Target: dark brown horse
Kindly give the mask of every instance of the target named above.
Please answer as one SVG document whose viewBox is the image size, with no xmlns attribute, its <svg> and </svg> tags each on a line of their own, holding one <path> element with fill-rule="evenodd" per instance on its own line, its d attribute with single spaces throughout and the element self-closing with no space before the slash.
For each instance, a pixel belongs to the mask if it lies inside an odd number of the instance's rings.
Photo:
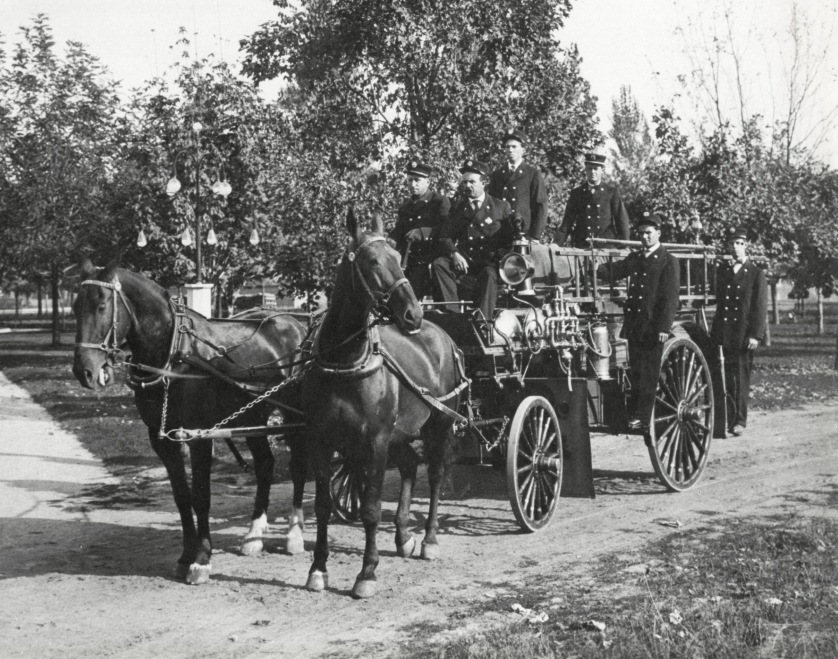
<svg viewBox="0 0 838 659">
<path fill-rule="evenodd" d="M 375 594 L 375 570 L 379 561 L 376 539 L 381 510 L 381 496 L 389 450 L 403 481 L 395 521 L 397 553 L 405 558 L 413 553 L 415 542 L 409 530 L 409 509 L 419 460 L 409 442 L 421 433 L 428 461 L 430 504 L 421 551 L 423 559 L 437 558 L 438 503 L 444 471 L 451 454 L 454 418 L 439 410 L 456 406 L 460 390 L 465 386 L 456 346 L 442 329 L 423 320 L 422 311 L 400 267 L 400 257 L 381 236 L 381 220 L 376 219 L 372 234 L 360 231 L 351 211 L 346 221 L 351 240 L 339 266 L 329 307 L 315 341 L 315 364 L 303 378 L 301 398 L 316 477 L 317 542 L 306 588 L 319 592 L 328 586 L 328 523 L 332 508 L 329 491 L 330 461 L 336 448 L 341 447 L 354 472 L 360 491 L 360 513 L 366 536 L 363 566 L 351 592 L 358 599 Z M 372 312 L 384 308 L 395 324 L 371 324 Z"/>
<path fill-rule="evenodd" d="M 252 393 L 284 381 L 292 372 L 295 352 L 304 337 L 304 329 L 293 317 L 264 311 L 241 321 L 210 321 L 195 312 L 173 304 L 165 290 L 147 278 L 112 264 L 100 271 L 88 263 L 82 267 L 83 281 L 73 307 L 78 325 L 73 372 L 83 386 L 93 389 L 113 381 L 113 368 L 122 361 L 124 346 L 131 350 L 129 383 L 135 391 L 135 401 L 153 448 L 166 468 L 183 527 L 183 552 L 177 563 L 176 575 L 190 583 L 201 583 L 209 579 L 212 545 L 209 533 L 211 440 L 189 441 L 192 473 L 191 493 L 180 444 L 160 432 L 179 428 L 208 429 L 255 398 Z M 266 437 L 246 437 L 253 458 L 257 487 L 252 522 L 241 549 L 245 554 L 258 553 L 262 547 L 262 534 L 267 528 L 267 510 L 275 460 Z M 288 437 L 294 493 L 287 548 L 290 553 L 302 550 L 302 497 L 308 459 L 301 435 Z M 264 426 L 273 408 L 262 402 L 232 420 L 230 427 Z"/>
</svg>

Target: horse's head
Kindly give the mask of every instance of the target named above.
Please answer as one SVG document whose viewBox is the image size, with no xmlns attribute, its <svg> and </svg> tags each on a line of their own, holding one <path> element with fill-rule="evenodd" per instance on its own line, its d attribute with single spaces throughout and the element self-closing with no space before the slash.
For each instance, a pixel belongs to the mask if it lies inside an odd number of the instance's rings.
<svg viewBox="0 0 838 659">
<path fill-rule="evenodd" d="M 121 348 L 125 344 L 132 322 L 133 312 L 128 305 L 116 274 L 116 261 L 99 270 L 87 259 L 81 266 L 81 284 L 73 306 L 77 327 L 73 372 L 83 386 L 92 389 L 106 385 L 113 380 L 113 369 L 124 357 Z"/>
<path fill-rule="evenodd" d="M 354 214 L 351 209 L 347 216 L 346 227 L 352 239 L 346 253 L 346 258 L 350 263 L 352 271 L 352 284 L 356 294 L 361 296 L 360 303 L 375 307 L 385 307 L 401 331 L 410 334 L 418 332 L 421 326 L 423 315 L 422 309 L 416 298 L 413 290 L 401 269 L 399 254 L 387 242 L 383 235 L 383 224 L 379 214 L 374 215 L 372 232 L 366 233 L 358 227 Z"/>
</svg>

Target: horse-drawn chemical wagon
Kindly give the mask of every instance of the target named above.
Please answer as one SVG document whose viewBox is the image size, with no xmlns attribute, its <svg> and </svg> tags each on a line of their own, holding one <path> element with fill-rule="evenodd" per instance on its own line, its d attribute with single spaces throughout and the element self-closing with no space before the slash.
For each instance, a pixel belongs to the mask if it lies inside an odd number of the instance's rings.
<svg viewBox="0 0 838 659">
<path fill-rule="evenodd" d="M 603 284 L 596 278 L 596 267 L 626 257 L 630 243 L 602 242 L 588 250 L 519 242 L 501 262 L 500 273 L 505 285 L 490 327 L 469 313 L 427 313 L 425 317 L 445 327 L 464 354 L 470 386 L 460 411 L 469 420 L 463 431 L 474 456 L 483 461 L 505 464 L 509 499 L 516 518 L 524 531 L 536 531 L 549 523 L 561 494 L 593 497 L 590 431 L 633 434 L 628 428 L 632 404 L 627 341 L 619 337 L 627 288 Z M 717 403 L 724 400 L 723 383 L 711 374 L 705 306 L 715 304 L 711 289 L 716 263 L 710 250 L 702 246 L 666 245 L 681 265 L 680 305 L 672 335 L 663 347 L 653 420 L 644 438 L 656 474 L 670 491 L 687 489 L 699 480 L 705 468 L 713 431 L 724 432 L 725 424 L 714 424 Z"/>
</svg>

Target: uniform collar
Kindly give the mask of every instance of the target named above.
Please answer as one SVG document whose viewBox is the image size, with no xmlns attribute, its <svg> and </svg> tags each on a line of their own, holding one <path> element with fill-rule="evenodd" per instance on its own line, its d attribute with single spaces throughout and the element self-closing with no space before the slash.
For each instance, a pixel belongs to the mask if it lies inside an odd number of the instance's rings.
<svg viewBox="0 0 838 659">
<path fill-rule="evenodd" d="M 661 246 L 660 242 L 651 247 L 648 251 L 645 251 L 645 250 L 641 253 L 645 256 L 643 257 L 648 257 L 655 253 Z"/>
<path fill-rule="evenodd" d="M 523 159 L 522 159 L 517 162 L 513 164 L 507 161 L 506 165 L 510 173 L 513 173 L 519 169 L 523 163 Z"/>
<path fill-rule="evenodd" d="M 416 197 L 411 196 L 411 201 L 414 203 L 421 201 L 426 201 L 432 196 L 432 191 L 430 187 L 423 194 Z"/>
</svg>

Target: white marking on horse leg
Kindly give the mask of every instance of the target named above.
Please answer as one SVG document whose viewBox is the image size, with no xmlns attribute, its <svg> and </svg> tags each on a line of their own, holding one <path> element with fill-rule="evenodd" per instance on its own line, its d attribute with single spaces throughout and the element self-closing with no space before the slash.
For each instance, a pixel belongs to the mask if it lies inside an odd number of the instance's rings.
<svg viewBox="0 0 838 659">
<path fill-rule="evenodd" d="M 211 569 L 211 564 L 204 565 L 200 565 L 196 563 L 192 563 L 189 567 L 186 577 L 186 583 L 192 585 L 197 585 L 205 583 L 209 581 Z"/>
<path fill-rule="evenodd" d="M 304 543 L 303 534 L 305 527 L 302 508 L 294 508 L 288 518 L 288 530 L 286 540 L 286 553 L 293 555 L 301 553 L 304 549 Z"/>
<path fill-rule="evenodd" d="M 247 556 L 255 556 L 260 554 L 263 549 L 263 536 L 269 528 L 267 516 L 264 512 L 259 518 L 252 520 L 250 528 L 248 532 L 243 539 L 240 549 L 242 555 Z"/>
<path fill-rule="evenodd" d="M 323 571 L 315 570 L 309 574 L 306 585 L 306 589 L 315 592 L 320 592 L 328 588 L 329 582 L 328 573 Z"/>
<path fill-rule="evenodd" d="M 408 558 L 414 554 L 415 548 L 416 543 L 415 538 L 412 533 L 409 533 L 407 541 L 403 544 L 399 545 L 397 542 L 397 556 L 404 558 Z"/>
</svg>

